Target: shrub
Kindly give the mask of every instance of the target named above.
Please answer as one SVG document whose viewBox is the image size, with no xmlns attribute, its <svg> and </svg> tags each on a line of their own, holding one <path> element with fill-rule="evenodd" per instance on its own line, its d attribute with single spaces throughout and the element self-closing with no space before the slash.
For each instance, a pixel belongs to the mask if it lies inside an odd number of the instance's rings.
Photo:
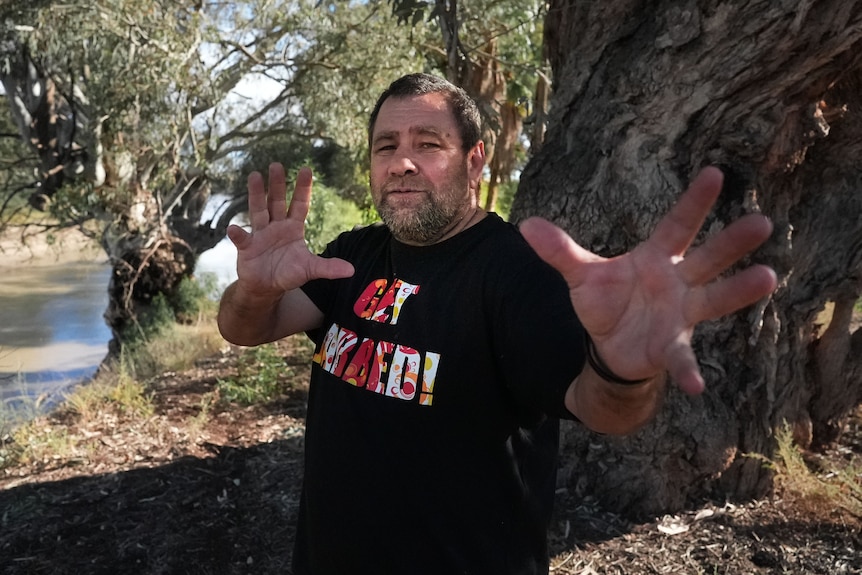
<svg viewBox="0 0 862 575">
<path fill-rule="evenodd" d="M 159 338 L 170 332 L 176 324 L 191 324 L 202 319 L 205 314 L 215 315 L 216 304 L 218 290 L 217 279 L 213 274 L 204 274 L 199 278 L 186 277 L 182 279 L 172 294 L 159 293 L 153 299 L 148 309 L 138 315 L 135 323 L 127 328 L 122 337 L 125 347 L 131 347 L 136 354 L 141 345 L 155 338 Z"/>
<path fill-rule="evenodd" d="M 862 475 L 862 469 L 859 464 L 853 463 L 842 469 L 832 470 L 825 474 L 819 474 L 812 471 L 807 464 L 799 447 L 794 443 L 792 430 L 786 422 L 776 433 L 777 447 L 774 461 L 758 456 L 775 474 L 775 485 L 785 493 L 794 495 L 799 505 L 804 505 L 815 511 L 829 511 L 840 507 L 855 515 L 862 515 L 862 486 L 859 479 Z"/>
<path fill-rule="evenodd" d="M 275 399 L 291 387 L 293 372 L 285 363 L 274 344 L 268 344 L 244 350 L 237 364 L 237 377 L 217 381 L 217 388 L 222 399 L 228 402 L 249 405 L 268 402 Z"/>
<path fill-rule="evenodd" d="M 321 252 L 329 242 L 336 238 L 339 233 L 350 229 L 359 224 L 363 223 L 363 214 L 359 207 L 354 203 L 341 197 L 331 188 L 320 185 L 315 185 L 312 195 L 311 206 L 306 222 L 305 230 L 306 240 L 311 251 L 315 253 Z"/>
<path fill-rule="evenodd" d="M 169 305 L 177 322 L 187 324 L 196 321 L 202 313 L 214 310 L 214 304 L 218 290 L 217 279 L 214 274 L 204 274 L 195 278 L 187 277 L 182 279 L 176 290 L 169 298 Z"/>
</svg>

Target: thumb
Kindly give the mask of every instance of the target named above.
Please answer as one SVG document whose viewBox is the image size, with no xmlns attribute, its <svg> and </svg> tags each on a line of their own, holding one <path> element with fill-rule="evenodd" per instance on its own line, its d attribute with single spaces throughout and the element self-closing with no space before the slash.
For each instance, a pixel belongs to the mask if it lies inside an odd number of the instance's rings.
<svg viewBox="0 0 862 575">
<path fill-rule="evenodd" d="M 570 287 L 575 287 L 581 284 L 583 277 L 583 264 L 604 259 L 579 246 L 567 233 L 553 224 L 541 218 L 533 217 L 522 222 L 519 227 L 524 238 L 541 259 L 559 271 Z"/>
<path fill-rule="evenodd" d="M 238 250 L 243 249 L 247 242 L 251 238 L 251 234 L 238 225 L 232 224 L 227 229 L 227 236 Z"/>
<path fill-rule="evenodd" d="M 313 263 L 313 269 L 312 274 L 314 278 L 329 279 L 338 279 L 350 277 L 354 274 L 354 266 L 345 260 L 337 258 L 326 258 L 315 256 Z"/>
</svg>

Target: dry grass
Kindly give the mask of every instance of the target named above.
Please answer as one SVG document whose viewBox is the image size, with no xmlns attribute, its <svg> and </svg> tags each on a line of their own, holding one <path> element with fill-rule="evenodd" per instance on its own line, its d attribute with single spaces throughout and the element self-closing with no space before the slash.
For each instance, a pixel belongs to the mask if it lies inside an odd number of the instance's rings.
<svg viewBox="0 0 862 575">
<path fill-rule="evenodd" d="M 82 447 L 65 429 L 52 426 L 41 420 L 36 420 L 17 429 L 11 435 L 15 448 L 4 457 L 0 467 L 13 464 L 33 465 L 40 464 L 46 465 L 53 461 L 66 461 L 76 458 L 80 454 Z"/>
<path fill-rule="evenodd" d="M 825 453 L 807 453 L 794 444 L 788 428 L 777 432 L 778 448 L 773 459 L 755 456 L 775 472 L 775 492 L 766 499 L 745 502 L 703 503 L 698 507 L 642 523 L 630 523 L 620 516 L 603 510 L 591 499 L 574 500 L 563 494 L 558 501 L 557 523 L 553 532 L 554 554 L 551 572 L 555 575 L 616 575 L 633 574 L 738 575 L 742 574 L 787 575 L 795 574 L 862 575 L 862 453 L 862 409 L 861 405 L 848 422 L 841 443 Z"/>
<path fill-rule="evenodd" d="M 816 472 L 806 460 L 805 453 L 794 443 L 792 430 L 789 425 L 784 425 L 776 434 L 778 446 L 775 459 L 767 463 L 776 472 L 775 479 L 776 489 L 792 497 L 802 506 L 809 506 L 812 513 L 828 509 L 842 509 L 855 516 L 862 518 L 862 460 L 854 457 L 842 466 Z"/>
<path fill-rule="evenodd" d="M 218 332 L 213 313 L 209 316 L 203 316 L 195 323 L 186 325 L 173 324 L 167 329 L 160 330 L 157 335 L 148 337 L 144 342 L 135 346 L 130 353 L 122 358 L 123 369 L 136 379 L 143 381 L 167 372 L 181 371 L 192 367 L 198 359 L 211 355 L 220 349 L 225 343 Z"/>
</svg>

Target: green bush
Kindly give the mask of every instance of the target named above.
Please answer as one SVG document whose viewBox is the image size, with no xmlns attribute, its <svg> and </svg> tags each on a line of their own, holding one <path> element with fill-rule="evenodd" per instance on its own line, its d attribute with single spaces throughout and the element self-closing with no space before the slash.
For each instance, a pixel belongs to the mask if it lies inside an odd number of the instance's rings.
<svg viewBox="0 0 862 575">
<path fill-rule="evenodd" d="M 326 244 L 336 238 L 339 233 L 350 229 L 359 224 L 363 223 L 363 213 L 356 204 L 339 196 L 336 191 L 331 188 L 321 185 L 315 185 L 312 195 L 311 206 L 306 222 L 305 230 L 306 240 L 312 252 L 319 253 L 325 248 Z"/>
<path fill-rule="evenodd" d="M 495 210 L 502 218 L 508 220 L 516 191 L 519 183 L 517 180 L 500 183 L 498 189 L 498 193 Z"/>
<path fill-rule="evenodd" d="M 127 328 L 122 338 L 125 346 L 135 348 L 152 338 L 161 336 L 178 323 L 188 325 L 197 321 L 205 314 L 215 315 L 218 295 L 217 278 L 212 274 L 204 274 L 199 278 L 187 277 L 182 279 L 173 293 L 169 294 L 159 293 L 153 299 L 149 308 L 138 315 L 135 323 Z"/>
<path fill-rule="evenodd" d="M 221 399 L 228 402 L 246 405 L 264 403 L 274 400 L 290 388 L 294 373 L 287 365 L 274 344 L 267 344 L 245 350 L 237 363 L 238 372 L 236 378 L 222 379 L 217 380 L 217 386 Z"/>
<path fill-rule="evenodd" d="M 218 292 L 217 277 L 210 272 L 194 278 L 188 277 L 182 279 L 175 292 L 169 299 L 169 303 L 177 322 L 186 324 L 194 322 L 203 312 L 214 311 Z"/>
<path fill-rule="evenodd" d="M 135 347 L 151 338 L 158 336 L 176 323 L 176 317 L 166 294 L 159 293 L 151 301 L 149 308 L 138 314 L 135 322 L 127 327 L 123 336 L 124 346 Z"/>
</svg>

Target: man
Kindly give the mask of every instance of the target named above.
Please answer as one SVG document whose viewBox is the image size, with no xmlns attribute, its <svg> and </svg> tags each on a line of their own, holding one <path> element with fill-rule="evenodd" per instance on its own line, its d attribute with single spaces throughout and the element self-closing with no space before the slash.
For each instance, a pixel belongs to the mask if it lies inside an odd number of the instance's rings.
<svg viewBox="0 0 862 575">
<path fill-rule="evenodd" d="M 547 529 L 553 497 L 557 418 L 575 418 L 599 433 L 627 434 L 651 420 L 664 394 L 666 374 L 687 393 L 699 393 L 704 386 L 689 342 L 694 325 L 751 304 L 776 288 L 775 273 L 759 265 L 718 281 L 715 277 L 768 238 L 772 225 L 760 215 L 745 216 L 683 257 L 721 188 L 721 172 L 706 168 L 646 242 L 624 256 L 606 260 L 581 248 L 562 231 L 541 219 L 527 220 L 519 230 L 477 207 L 477 194 L 485 159 L 476 104 L 461 90 L 434 76 L 415 74 L 396 80 L 378 101 L 369 121 L 371 195 L 384 223 L 343 234 L 320 257 L 310 254 L 302 236 L 313 180 L 309 169 L 300 170 L 289 207 L 286 203 L 284 170 L 270 165 L 268 193 L 260 173 L 249 176 L 249 233 L 234 225 L 227 233 L 238 249 L 238 279 L 224 292 L 218 320 L 224 338 L 241 345 L 255 345 L 307 331 L 316 342 L 307 418 L 305 472 L 294 561 L 295 574 L 531 574 L 548 572 Z"/>
</svg>

